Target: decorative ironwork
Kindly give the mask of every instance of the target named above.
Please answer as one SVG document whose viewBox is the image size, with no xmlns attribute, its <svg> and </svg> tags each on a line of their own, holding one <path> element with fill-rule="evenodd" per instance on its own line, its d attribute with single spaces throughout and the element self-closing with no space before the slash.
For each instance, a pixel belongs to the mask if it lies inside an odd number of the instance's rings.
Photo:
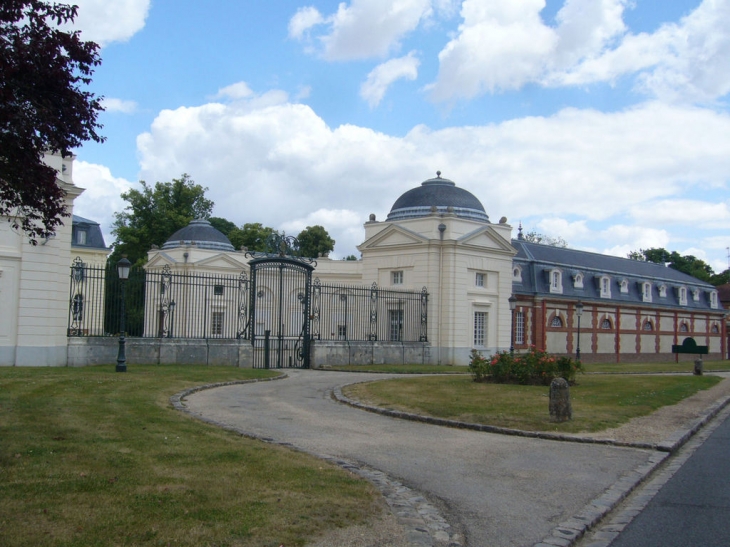
<svg viewBox="0 0 730 547">
<path fill-rule="evenodd" d="M 268 258 L 286 258 L 314 266 L 317 264 L 316 259 L 308 257 L 301 256 L 300 244 L 297 238 L 293 236 L 288 236 L 284 234 L 272 233 L 266 240 L 264 244 L 265 251 L 246 251 L 244 255 L 247 258 L 257 259 Z"/>
<path fill-rule="evenodd" d="M 420 302 L 421 300 L 421 329 L 419 339 L 419 341 L 424 342 L 428 341 L 427 325 L 428 313 L 427 315 L 428 301 L 428 294 L 427 289 L 425 286 L 422 288 Z"/>
<path fill-rule="evenodd" d="M 373 282 L 370 292 L 370 329 L 369 340 L 374 341 L 378 339 L 377 333 L 378 313 L 378 290 L 377 283 Z"/>
<path fill-rule="evenodd" d="M 82 323 L 83 323 L 85 302 L 85 290 L 86 266 L 80 257 L 76 257 L 72 263 L 71 272 L 70 295 L 68 336 L 82 336 L 83 332 Z"/>
<path fill-rule="evenodd" d="M 321 340 L 321 311 L 321 300 L 322 286 L 318 277 L 313 281 L 312 294 L 311 311 L 310 315 L 312 338 L 316 340 Z"/>
<path fill-rule="evenodd" d="M 248 302 L 249 294 L 249 281 L 246 273 L 242 271 L 239 276 L 238 281 L 238 296 L 237 327 L 236 338 L 249 339 L 251 330 L 251 317 L 249 313 L 249 306 Z"/>
<path fill-rule="evenodd" d="M 160 276 L 159 287 L 158 320 L 158 337 L 163 338 L 168 337 L 172 337 L 173 333 L 172 328 L 172 317 L 176 307 L 176 303 L 172 294 L 172 275 L 170 267 L 166 264 L 163 268 Z"/>
</svg>

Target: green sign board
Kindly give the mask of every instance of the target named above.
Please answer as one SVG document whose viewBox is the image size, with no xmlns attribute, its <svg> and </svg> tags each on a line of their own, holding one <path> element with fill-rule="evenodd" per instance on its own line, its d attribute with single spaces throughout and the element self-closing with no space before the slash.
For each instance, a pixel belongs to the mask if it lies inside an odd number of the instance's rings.
<svg viewBox="0 0 730 547">
<path fill-rule="evenodd" d="M 680 345 L 672 345 L 672 353 L 679 354 L 699 354 L 701 355 L 709 353 L 708 346 L 699 346 L 693 338 L 689 337 L 684 339 L 683 343 Z"/>
</svg>

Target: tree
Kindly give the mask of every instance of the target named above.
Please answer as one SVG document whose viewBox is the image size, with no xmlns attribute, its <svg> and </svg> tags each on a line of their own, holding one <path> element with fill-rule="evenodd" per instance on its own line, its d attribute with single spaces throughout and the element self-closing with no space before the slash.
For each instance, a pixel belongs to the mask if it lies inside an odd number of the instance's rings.
<svg viewBox="0 0 730 547">
<path fill-rule="evenodd" d="M 213 202 L 205 198 L 205 188 L 195 183 L 186 173 L 181 178 L 166 182 L 157 182 L 153 188 L 141 180 L 142 190 L 132 189 L 121 196 L 128 204 L 124 211 L 116 214 L 112 232 L 116 237 L 112 260 L 118 260 L 123 254 L 134 264 L 142 264 L 146 261 L 147 253 L 153 245 L 161 246 L 175 231 L 186 226 L 196 218 L 209 218 L 213 207 Z"/>
<path fill-rule="evenodd" d="M 269 250 L 266 247 L 267 239 L 273 234 L 279 233 L 272 228 L 264 226 L 260 223 L 247 223 L 238 228 L 234 229 L 227 235 L 236 250 L 244 247 L 250 251 L 264 252 Z"/>
<path fill-rule="evenodd" d="M 225 235 L 230 239 L 229 234 L 237 229 L 236 225 L 232 222 L 226 219 L 219 217 L 210 217 L 208 220 L 213 227 L 218 230 Z"/>
<path fill-rule="evenodd" d="M 321 255 L 325 256 L 334 249 L 335 241 L 329 235 L 325 228 L 319 225 L 309 226 L 302 230 L 297 237 L 299 244 L 300 255 L 306 257 L 315 258 Z"/>
<path fill-rule="evenodd" d="M 637 251 L 631 251 L 627 257 L 637 260 L 643 260 L 654 263 L 663 264 L 701 280 L 706 282 L 710 282 L 716 277 L 710 265 L 692 255 L 681 255 L 675 251 L 670 252 L 663 248 L 650 248 Z"/>
<path fill-rule="evenodd" d="M 349 261 L 356 261 L 358 260 L 356 256 L 354 254 L 350 254 L 342 259 L 342 260 Z"/>
<path fill-rule="evenodd" d="M 80 40 L 80 33 L 59 30 L 56 26 L 75 20 L 78 7 L 37 0 L 3 0 L 0 4 L 0 215 L 8 216 L 14 227 L 23 230 L 35 245 L 37 238 L 52 234 L 68 214 L 64 201 L 65 192 L 57 183 L 55 170 L 43 162 L 44 153 L 55 152 L 67 156 L 85 141 L 103 142 L 104 138 L 96 132 L 102 127 L 97 121 L 98 113 L 103 110 L 99 99 L 84 89 L 90 82 L 94 67 L 101 63 L 96 43 Z"/>
<path fill-rule="evenodd" d="M 555 237 L 549 236 L 535 232 L 536 231 L 531 231 L 524 235 L 524 240 L 535 243 L 557 247 L 563 248 L 567 248 L 568 244 L 563 238 L 559 236 Z"/>
</svg>

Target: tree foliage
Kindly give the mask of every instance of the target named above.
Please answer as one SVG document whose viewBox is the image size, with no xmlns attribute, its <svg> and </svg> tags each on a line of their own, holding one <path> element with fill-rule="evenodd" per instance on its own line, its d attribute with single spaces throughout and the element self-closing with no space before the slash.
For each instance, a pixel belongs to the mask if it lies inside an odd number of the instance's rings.
<svg viewBox="0 0 730 547">
<path fill-rule="evenodd" d="M 186 226 L 196 218 L 208 218 L 212 212 L 213 202 L 205 198 L 205 188 L 195 183 L 186 173 L 181 178 L 166 182 L 157 182 L 154 187 L 141 180 L 142 190 L 132 189 L 121 196 L 128 204 L 124 211 L 116 214 L 112 232 L 116 237 L 112 260 L 116 260 L 125 254 L 133 264 L 142 264 L 146 261 L 147 253 L 153 245 L 161 246 L 176 231 Z"/>
<path fill-rule="evenodd" d="M 237 249 L 245 248 L 246 250 L 260 252 L 267 251 L 266 244 L 268 238 L 273 234 L 279 233 L 272 228 L 265 226 L 260 223 L 246 223 L 239 228 L 236 228 L 227 235 L 233 246 Z"/>
<path fill-rule="evenodd" d="M 527 233 L 523 236 L 525 240 L 529 242 L 552 246 L 562 248 L 567 248 L 568 244 L 562 237 L 558 236 L 554 237 L 546 235 L 533 231 Z"/>
<path fill-rule="evenodd" d="M 99 99 L 83 88 L 90 83 L 94 67 L 101 63 L 96 43 L 81 40 L 79 32 L 60 31 L 56 26 L 75 20 L 78 7 L 35 0 L 3 0 L 0 4 L 0 214 L 9 216 L 15 227 L 23 230 L 35 244 L 37 238 L 54 232 L 68 214 L 64 201 L 65 193 L 56 181 L 56 171 L 42 162 L 45 152 L 58 152 L 67 157 L 73 149 L 90 139 L 101 143 L 104 139 L 96 132 L 102 127 L 97 121 L 98 113 L 103 110 Z"/>
<path fill-rule="evenodd" d="M 717 285 L 722 284 L 722 273 L 720 276 L 716 275 L 710 265 L 692 255 L 681 255 L 675 251 L 668 251 L 663 248 L 652 248 L 648 249 L 642 249 L 628 253 L 628 258 L 662 264 L 692 276 L 703 281 Z"/>
<path fill-rule="evenodd" d="M 300 255 L 305 257 L 316 258 L 321 255 L 326 256 L 334 249 L 335 241 L 329 235 L 325 228 L 319 225 L 309 226 L 302 230 L 297 237 L 299 244 Z"/>
</svg>

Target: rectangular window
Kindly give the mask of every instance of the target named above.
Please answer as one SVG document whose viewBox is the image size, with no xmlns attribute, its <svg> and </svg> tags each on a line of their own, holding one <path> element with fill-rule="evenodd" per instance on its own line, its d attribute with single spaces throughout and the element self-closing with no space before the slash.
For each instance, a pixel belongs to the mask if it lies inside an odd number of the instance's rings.
<svg viewBox="0 0 730 547">
<path fill-rule="evenodd" d="M 476 273 L 475 285 L 478 287 L 484 287 L 485 285 L 485 274 L 483 273 Z"/>
<path fill-rule="evenodd" d="M 474 317 L 474 345 L 478 347 L 484 347 L 487 341 L 486 338 L 486 334 L 487 312 L 475 312 Z"/>
<path fill-rule="evenodd" d="M 223 332 L 224 312 L 222 311 L 212 311 L 211 331 L 212 336 L 222 336 Z"/>
<path fill-rule="evenodd" d="M 87 239 L 87 232 L 84 230 L 78 230 L 76 234 L 76 244 L 79 245 L 86 245 Z"/>
<path fill-rule="evenodd" d="M 403 284 L 403 271 L 393 271 L 392 274 L 392 284 L 395 285 L 399 285 Z"/>
<path fill-rule="evenodd" d="M 222 296 L 224 292 L 224 286 L 222 285 L 215 285 L 214 288 L 214 295 L 217 296 Z"/>
<path fill-rule="evenodd" d="M 403 315 L 403 310 L 389 310 L 390 324 L 390 341 L 402 341 Z"/>
<path fill-rule="evenodd" d="M 521 311 L 515 311 L 515 344 L 525 344 L 524 337 L 525 326 L 524 323 L 524 313 Z"/>
<path fill-rule="evenodd" d="M 338 339 L 341 340 L 347 340 L 347 329 L 346 325 L 338 325 Z"/>
</svg>

